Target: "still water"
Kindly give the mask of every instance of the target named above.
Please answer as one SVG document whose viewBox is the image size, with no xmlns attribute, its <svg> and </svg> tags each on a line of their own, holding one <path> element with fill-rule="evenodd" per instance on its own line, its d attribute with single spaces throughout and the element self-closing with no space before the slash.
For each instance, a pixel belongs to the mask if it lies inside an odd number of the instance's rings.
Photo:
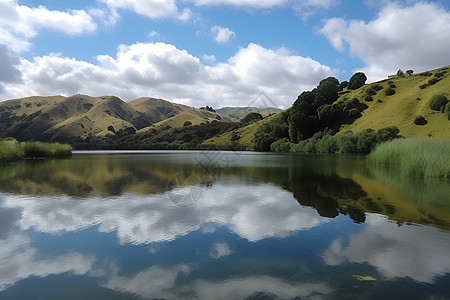
<svg viewBox="0 0 450 300">
<path fill-rule="evenodd" d="M 150 152 L 77 152 L 71 159 L 57 160 L 25 161 L 0 167 L 0 299 L 450 299 L 450 185 L 448 180 L 414 180 L 383 168 L 368 168 L 362 156 L 309 155 L 220 152 Z"/>
</svg>

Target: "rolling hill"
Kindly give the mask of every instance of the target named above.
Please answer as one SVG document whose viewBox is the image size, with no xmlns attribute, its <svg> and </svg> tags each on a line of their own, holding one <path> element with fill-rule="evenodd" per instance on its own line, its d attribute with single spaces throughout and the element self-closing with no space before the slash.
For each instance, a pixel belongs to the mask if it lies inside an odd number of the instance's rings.
<svg viewBox="0 0 450 300">
<path fill-rule="evenodd" d="M 185 121 L 189 121 L 193 124 L 218 120 L 225 122 L 237 122 L 237 119 L 216 113 L 170 102 L 165 100 L 152 98 L 140 98 L 128 103 L 114 96 L 92 97 L 84 95 L 75 95 L 70 97 L 57 96 L 47 97 L 31 97 L 11 100 L 0 102 L 0 137 L 13 137 L 21 141 L 32 140 L 40 140 L 49 141 L 58 140 L 62 137 L 74 137 L 103 136 L 114 131 L 124 130 L 130 127 L 138 131 L 145 131 L 155 126 L 168 125 L 172 127 L 182 126 Z"/>
</svg>

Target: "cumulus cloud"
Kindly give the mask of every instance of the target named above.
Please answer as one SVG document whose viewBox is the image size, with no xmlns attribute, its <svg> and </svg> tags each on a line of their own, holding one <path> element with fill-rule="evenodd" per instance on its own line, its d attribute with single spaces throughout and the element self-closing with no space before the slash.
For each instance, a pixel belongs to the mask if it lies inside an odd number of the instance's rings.
<svg viewBox="0 0 450 300">
<path fill-rule="evenodd" d="M 211 35 L 212 35 L 215 42 L 220 43 L 225 43 L 229 42 L 232 38 L 236 37 L 236 34 L 228 28 L 224 28 L 216 25 L 217 26 L 213 26 L 210 30 Z"/>
<path fill-rule="evenodd" d="M 367 224 L 367 229 L 349 237 L 348 243 L 341 238 L 334 241 L 322 256 L 328 265 L 339 265 L 349 261 L 353 263 L 368 263 L 376 268 L 385 276 L 389 278 L 402 277 L 409 277 L 417 281 L 432 283 L 435 277 L 443 274 L 450 273 L 450 261 L 448 257 L 448 249 L 450 245 L 449 235 L 431 227 L 402 226 L 398 228 L 397 224 L 386 222 L 385 218 L 375 215 L 368 215 Z"/>
<path fill-rule="evenodd" d="M 0 43 L 8 45 L 13 51 L 18 52 L 28 50 L 30 46 L 29 40 L 37 35 L 39 29 L 47 29 L 52 30 L 70 35 L 77 35 L 94 32 L 97 28 L 91 17 L 83 10 L 72 10 L 65 12 L 61 11 L 49 10 L 43 6 L 33 8 L 19 4 L 14 0 L 5 0 L 0 2 Z"/>
<path fill-rule="evenodd" d="M 362 59 L 367 64 L 364 69 L 370 80 L 376 80 L 384 78 L 388 75 L 396 72 L 399 68 L 420 71 L 439 67 L 448 64 L 448 53 L 450 53 L 450 12 L 436 3 L 418 2 L 413 5 L 407 6 L 396 3 L 390 3 L 381 8 L 376 17 L 368 22 L 357 20 L 347 21 L 341 18 L 328 19 L 319 32 L 325 36 L 338 51 L 348 51 L 353 55 Z"/>
<path fill-rule="evenodd" d="M 8 85 L 0 96 L 3 99 L 14 98 L 35 95 L 69 95 L 80 93 L 96 96 L 108 94 L 118 96 L 125 100 L 130 100 L 143 96 L 161 97 L 168 100 L 199 107 L 207 104 L 214 107 L 231 106 L 245 106 L 252 102 L 261 92 L 265 92 L 279 107 L 290 107 L 300 92 L 311 89 L 322 79 L 335 73 L 332 69 L 310 58 L 296 55 L 284 48 L 276 49 L 268 49 L 256 44 L 250 44 L 245 48 L 240 49 L 236 54 L 225 62 L 217 62 L 211 65 L 206 65 L 198 58 L 169 44 L 161 43 L 139 43 L 128 46 L 124 45 L 118 47 L 116 56 L 99 55 L 97 64 L 67 58 L 56 54 L 35 58 L 31 61 L 22 59 L 18 67 L 22 74 L 23 84 Z"/>
</svg>

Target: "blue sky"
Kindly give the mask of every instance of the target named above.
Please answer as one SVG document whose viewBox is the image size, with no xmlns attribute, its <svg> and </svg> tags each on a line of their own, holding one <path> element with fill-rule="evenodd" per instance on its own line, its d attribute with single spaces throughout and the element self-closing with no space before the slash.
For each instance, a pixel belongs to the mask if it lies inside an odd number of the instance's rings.
<svg viewBox="0 0 450 300">
<path fill-rule="evenodd" d="M 197 107 L 207 105 L 217 108 L 225 106 L 246 106 L 264 92 L 277 107 L 288 108 L 302 91 L 314 88 L 320 80 L 329 76 L 335 76 L 341 81 L 347 80 L 357 71 L 364 71 L 371 82 L 384 78 L 400 69 L 412 69 L 418 72 L 450 64 L 450 2 L 446 0 L 427 1 L 405 0 L 396 1 L 382 0 L 355 1 L 351 0 L 126 0 L 69 1 L 0 0 L 0 100 L 37 95 L 70 95 L 78 93 L 94 96 L 115 95 L 127 101 L 145 96 L 161 98 Z"/>
</svg>

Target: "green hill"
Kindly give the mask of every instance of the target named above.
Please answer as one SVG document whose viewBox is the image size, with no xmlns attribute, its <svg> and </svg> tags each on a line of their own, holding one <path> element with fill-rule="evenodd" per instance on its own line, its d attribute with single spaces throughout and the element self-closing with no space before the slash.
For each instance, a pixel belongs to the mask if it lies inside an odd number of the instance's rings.
<svg viewBox="0 0 450 300">
<path fill-rule="evenodd" d="M 344 90 L 338 93 L 337 99 L 329 104 L 344 106 L 346 112 L 353 117 L 342 116 L 326 126 L 338 135 L 348 131 L 359 133 L 369 129 L 377 130 L 391 126 L 398 127 L 400 136 L 422 138 L 426 137 L 439 138 L 450 138 L 450 123 L 448 113 L 450 107 L 448 103 L 445 112 L 430 109 L 431 98 L 435 95 L 443 95 L 450 99 L 450 67 L 446 66 L 435 70 L 411 75 L 399 76 L 391 76 L 387 79 L 364 85 L 356 90 Z M 233 143 L 248 150 L 255 149 L 254 139 L 256 131 L 266 124 L 277 124 L 285 122 L 282 113 L 205 141 L 201 144 L 211 147 L 225 148 Z M 415 125 L 416 116 L 422 116 L 426 121 L 426 125 Z M 286 119 L 293 107 L 284 112 Z"/>
<path fill-rule="evenodd" d="M 187 121 L 196 124 L 218 120 L 225 122 L 237 122 L 237 119 L 216 113 L 170 102 L 162 99 L 146 98 L 137 99 L 128 103 L 114 96 L 92 97 L 84 95 L 76 95 L 69 97 L 58 96 L 48 97 L 31 97 L 0 102 L 0 137 L 13 137 L 21 141 L 34 140 L 51 141 L 66 140 L 73 137 L 84 138 L 91 136 L 103 136 L 114 132 L 131 128 L 135 131 L 146 131 L 153 127 L 168 124 L 172 127 L 181 127 Z"/>
</svg>

